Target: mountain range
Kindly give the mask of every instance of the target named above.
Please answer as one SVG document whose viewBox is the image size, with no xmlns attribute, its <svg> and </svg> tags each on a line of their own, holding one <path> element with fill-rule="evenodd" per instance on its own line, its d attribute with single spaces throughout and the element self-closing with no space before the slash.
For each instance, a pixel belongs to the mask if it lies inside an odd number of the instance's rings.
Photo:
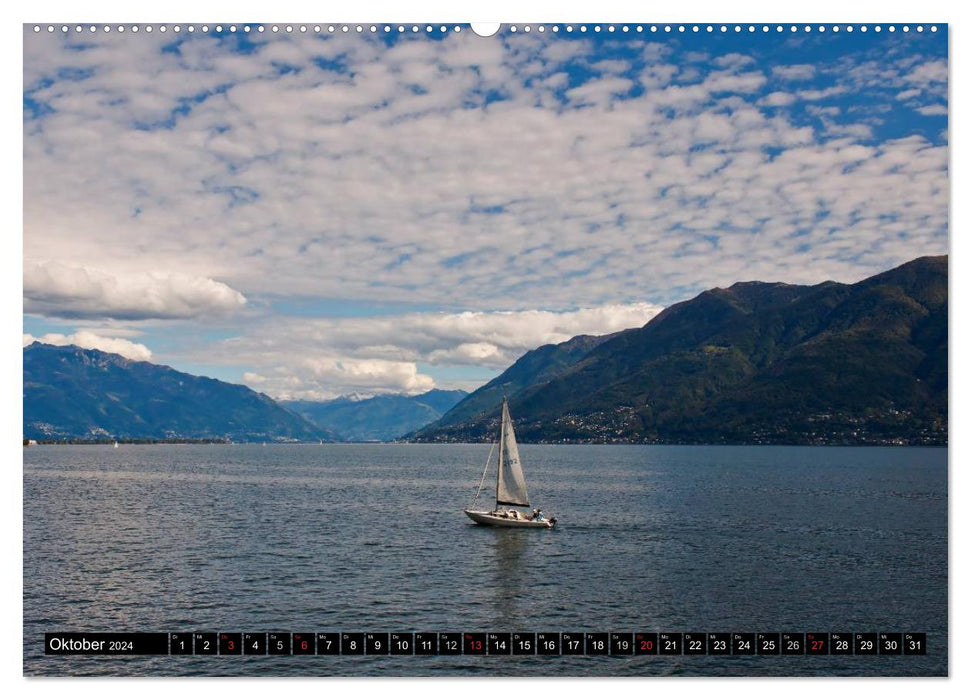
<svg viewBox="0 0 971 700">
<path fill-rule="evenodd" d="M 436 390 L 417 396 L 381 396 L 363 400 L 344 398 L 323 402 L 279 402 L 248 388 L 97 350 L 33 343 L 23 349 L 23 428 L 25 440 L 95 440 L 120 439 L 269 441 L 383 441 L 401 438 L 421 442 L 492 441 L 498 431 L 498 408 L 507 395 L 521 442 L 947 445 L 948 436 L 948 258 L 922 257 L 854 284 L 827 282 L 810 286 L 748 281 L 709 290 L 664 310 L 644 326 L 604 336 L 582 336 L 527 352 L 502 374 L 470 394 Z"/>
<path fill-rule="evenodd" d="M 321 429 L 339 435 L 345 441 L 356 442 L 391 441 L 435 421 L 468 394 L 463 390 L 432 390 L 416 396 L 394 395 L 382 395 L 364 399 L 342 397 L 328 401 L 280 401 L 281 405 L 298 414 Z"/>
<path fill-rule="evenodd" d="M 436 420 L 468 393 L 464 391 L 433 390 L 417 396 L 388 395 L 359 400 L 347 397 L 322 402 L 302 401 L 277 401 L 243 386 L 180 372 L 169 367 L 146 362 L 133 361 L 116 354 L 73 346 L 56 346 L 35 342 L 23 349 L 24 408 L 23 433 L 26 440 L 212 440 L 241 442 L 264 441 L 390 441 Z"/>
<path fill-rule="evenodd" d="M 335 440 L 336 436 L 280 406 L 269 397 L 243 386 L 177 371 L 169 367 L 146 362 L 133 361 L 119 355 L 75 346 L 56 346 L 34 342 L 23 349 L 23 433 L 25 438 L 41 440 L 168 439 L 255 441 L 281 440 L 286 441 Z"/>
<path fill-rule="evenodd" d="M 670 306 L 644 326 L 599 338 L 579 337 L 527 353 L 501 375 L 465 398 L 436 422 L 408 437 L 419 442 L 489 441 L 497 434 L 499 399 L 507 395 L 521 441 L 558 442 L 805 444 L 947 444 L 948 259 L 943 256 L 921 258 L 851 285 L 831 281 L 809 286 L 748 281 L 706 291 L 692 299 Z"/>
</svg>

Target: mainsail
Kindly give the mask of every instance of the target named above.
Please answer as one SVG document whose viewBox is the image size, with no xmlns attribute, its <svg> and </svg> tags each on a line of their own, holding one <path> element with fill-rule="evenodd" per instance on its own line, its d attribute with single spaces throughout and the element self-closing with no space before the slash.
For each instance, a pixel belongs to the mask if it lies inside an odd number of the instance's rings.
<svg viewBox="0 0 971 700">
<path fill-rule="evenodd" d="M 526 506 L 530 505 L 525 481 L 519 457 L 518 448 L 512 422 L 506 401 L 504 399 L 502 408 L 501 443 L 499 456 L 496 499 L 497 505 Z"/>
</svg>

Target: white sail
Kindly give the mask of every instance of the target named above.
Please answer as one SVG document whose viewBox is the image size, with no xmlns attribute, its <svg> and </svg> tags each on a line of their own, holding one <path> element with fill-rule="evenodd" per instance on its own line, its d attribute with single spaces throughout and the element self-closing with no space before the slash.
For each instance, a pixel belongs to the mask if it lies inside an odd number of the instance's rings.
<svg viewBox="0 0 971 700">
<path fill-rule="evenodd" d="M 496 500 L 497 505 L 530 506 L 524 475 L 519 457 L 518 447 L 507 403 L 504 400 L 502 410 L 501 444 L 499 457 Z"/>
</svg>

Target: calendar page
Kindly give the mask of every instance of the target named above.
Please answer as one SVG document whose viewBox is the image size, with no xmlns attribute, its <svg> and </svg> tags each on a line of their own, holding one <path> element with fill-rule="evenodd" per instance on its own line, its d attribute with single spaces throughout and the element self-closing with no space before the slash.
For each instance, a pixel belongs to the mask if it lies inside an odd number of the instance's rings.
<svg viewBox="0 0 971 700">
<path fill-rule="evenodd" d="M 23 673 L 28 676 L 914 676 L 948 676 L 948 294 L 949 246 L 948 27 L 947 23 L 645 23 L 27 23 L 23 28 Z"/>
</svg>

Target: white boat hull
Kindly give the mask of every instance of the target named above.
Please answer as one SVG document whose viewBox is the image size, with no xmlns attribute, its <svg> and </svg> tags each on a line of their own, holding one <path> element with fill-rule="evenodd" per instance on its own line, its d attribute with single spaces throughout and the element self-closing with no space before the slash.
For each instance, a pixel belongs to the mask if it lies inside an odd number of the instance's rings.
<svg viewBox="0 0 971 700">
<path fill-rule="evenodd" d="M 538 520 L 527 520 L 524 515 L 519 519 L 509 516 L 505 516 L 500 513 L 493 512 L 465 510 L 466 515 L 475 522 L 479 524 L 501 527 L 530 528 L 544 528 L 549 529 L 555 527 L 555 519 L 551 520 L 546 519 Z"/>
</svg>

